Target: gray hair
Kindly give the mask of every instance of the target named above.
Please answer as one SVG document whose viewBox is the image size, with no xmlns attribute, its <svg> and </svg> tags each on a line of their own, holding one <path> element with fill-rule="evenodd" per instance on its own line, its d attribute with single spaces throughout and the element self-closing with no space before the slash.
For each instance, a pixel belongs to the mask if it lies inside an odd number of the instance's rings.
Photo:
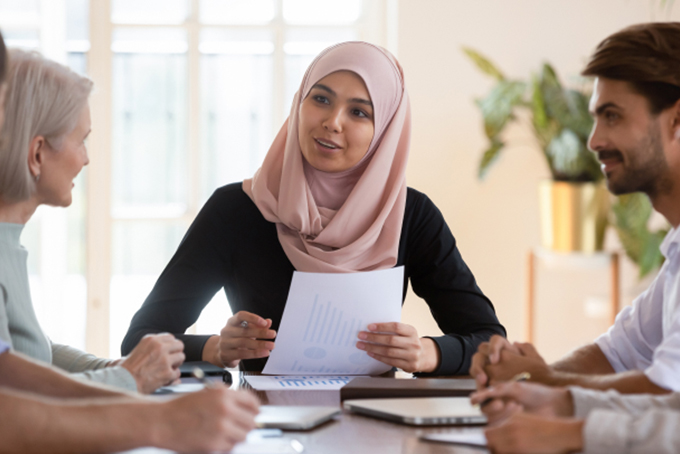
<svg viewBox="0 0 680 454">
<path fill-rule="evenodd" d="M 5 123 L 0 135 L 0 195 L 6 202 L 16 202 L 28 199 L 35 190 L 35 182 L 28 167 L 28 154 L 30 143 L 36 136 L 43 136 L 49 145 L 57 151 L 61 148 L 64 138 L 75 129 L 79 116 L 86 104 L 93 85 L 91 80 L 76 73 L 65 66 L 45 58 L 38 53 L 12 49 L 9 53 L 8 89 L 5 104 Z"/>
</svg>

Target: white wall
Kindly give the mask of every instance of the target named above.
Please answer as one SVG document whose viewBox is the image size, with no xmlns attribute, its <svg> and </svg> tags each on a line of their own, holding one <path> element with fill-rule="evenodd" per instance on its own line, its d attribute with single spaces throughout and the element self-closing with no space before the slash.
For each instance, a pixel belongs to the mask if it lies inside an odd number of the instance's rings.
<svg viewBox="0 0 680 454">
<path fill-rule="evenodd" d="M 480 73 L 461 52 L 461 46 L 470 46 L 488 56 L 510 77 L 525 78 L 545 61 L 551 62 L 565 81 L 574 80 L 597 44 L 608 35 L 630 24 L 654 20 L 680 20 L 680 5 L 670 12 L 658 8 L 658 2 L 643 0 L 399 0 L 398 57 L 404 69 L 412 103 L 413 129 L 411 153 L 407 177 L 410 185 L 428 194 L 440 208 L 457 239 L 464 258 L 475 274 L 482 289 L 491 299 L 512 340 L 524 339 L 524 304 L 526 296 L 526 255 L 531 248 L 539 245 L 537 183 L 548 176 L 547 168 L 529 133 L 521 129 L 512 130 L 510 137 L 514 146 L 508 149 L 482 183 L 476 177 L 477 164 L 485 144 L 481 116 L 472 99 L 485 95 L 493 82 Z M 585 277 L 573 277 L 574 270 L 543 271 L 539 290 L 538 347 L 552 360 L 607 328 L 607 316 L 586 318 L 583 313 L 586 300 L 607 300 L 609 274 L 605 266 L 584 271 Z M 423 302 L 410 295 L 404 310 L 404 320 L 414 323 L 421 334 L 433 334 L 438 331 Z M 622 277 L 622 303 L 626 304 L 639 289 L 635 268 L 624 262 Z M 611 231 L 607 243 L 612 250 L 619 247 Z M 552 330 L 550 323 L 560 323 L 560 330 Z"/>
</svg>

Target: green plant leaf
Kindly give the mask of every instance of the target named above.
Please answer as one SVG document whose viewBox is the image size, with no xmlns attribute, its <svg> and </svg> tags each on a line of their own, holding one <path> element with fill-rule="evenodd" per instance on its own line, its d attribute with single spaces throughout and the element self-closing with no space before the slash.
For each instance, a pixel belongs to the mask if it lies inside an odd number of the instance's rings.
<svg viewBox="0 0 680 454">
<path fill-rule="evenodd" d="M 674 0 L 660 0 L 659 3 L 659 9 L 666 9 L 667 12 L 671 10 L 673 6 L 674 2 Z"/>
<path fill-rule="evenodd" d="M 599 181 L 602 177 L 598 162 L 594 158 L 592 153 L 587 150 L 585 143 L 582 138 L 571 129 L 564 128 L 560 133 L 551 140 L 546 149 L 553 171 L 554 178 L 559 181 L 570 181 L 574 182 L 583 181 Z"/>
<path fill-rule="evenodd" d="M 562 89 L 562 84 L 561 84 L 554 68 L 548 63 L 544 63 L 542 68 L 541 75 L 541 82 L 544 87 L 550 87 L 555 88 L 561 91 Z"/>
<path fill-rule="evenodd" d="M 641 237 L 639 232 L 635 232 L 618 227 L 620 226 L 615 226 L 615 230 L 627 256 L 636 264 L 640 262 L 640 258 L 642 255 L 642 245 L 644 241 Z"/>
<path fill-rule="evenodd" d="M 592 120 L 588 111 L 588 96 L 581 92 L 575 90 L 563 88 L 553 68 L 548 64 L 544 64 L 542 73 L 539 80 L 539 84 L 545 100 L 546 110 L 549 116 L 554 118 L 564 127 L 571 129 L 585 139 L 589 135 L 592 125 Z"/>
<path fill-rule="evenodd" d="M 593 119 L 590 114 L 588 109 L 589 101 L 589 96 L 579 91 L 569 89 L 564 92 L 569 114 L 564 119 L 564 125 L 575 132 L 587 143 L 593 124 Z"/>
<path fill-rule="evenodd" d="M 647 197 L 641 193 L 633 193 L 619 196 L 611 208 L 614 215 L 614 220 L 613 224 L 626 253 L 634 263 L 639 264 L 643 253 L 644 245 L 647 241 L 648 232 L 646 226 L 651 214 L 651 205 Z"/>
<path fill-rule="evenodd" d="M 580 155 L 581 164 L 583 169 L 583 174 L 587 175 L 588 181 L 597 182 L 601 181 L 604 177 L 604 175 L 601 169 L 601 165 L 593 153 L 586 147 L 587 140 L 586 138 L 586 142 L 582 142 L 583 146 L 582 151 Z"/>
<path fill-rule="evenodd" d="M 548 119 L 545 107 L 545 104 L 540 82 L 539 78 L 533 75 L 531 84 L 532 96 L 531 108 L 532 110 L 534 127 L 538 130 L 544 130 L 548 124 Z"/>
<path fill-rule="evenodd" d="M 658 231 L 646 236 L 642 249 L 642 253 L 639 262 L 639 277 L 642 278 L 657 269 L 663 264 L 664 258 L 659 248 L 667 232 L 663 231 Z"/>
<path fill-rule="evenodd" d="M 515 107 L 524 104 L 523 97 L 526 90 L 526 84 L 522 82 L 503 80 L 497 84 L 485 98 L 477 100 L 477 104 L 480 108 L 485 124 L 485 130 L 487 137 L 493 139 L 501 132 L 509 120 L 513 118 L 513 112 Z"/>
<path fill-rule="evenodd" d="M 553 166 L 558 173 L 569 175 L 580 172 L 578 167 L 579 155 L 581 151 L 582 144 L 578 136 L 572 130 L 564 128 L 561 133 L 548 144 L 547 151 L 551 155 Z"/>
<path fill-rule="evenodd" d="M 490 76 L 499 81 L 505 80 L 505 77 L 499 69 L 487 58 L 475 50 L 467 47 L 463 47 L 462 49 L 465 54 L 469 57 L 482 72 Z"/>
<path fill-rule="evenodd" d="M 618 196 L 616 203 L 611 207 L 616 218 L 615 224 L 627 230 L 638 231 L 646 230 L 648 222 L 652 213 L 652 207 L 651 203 L 646 195 L 642 193 L 632 193 Z"/>
<path fill-rule="evenodd" d="M 553 118 L 563 126 L 572 129 L 573 117 L 572 107 L 568 98 L 567 92 L 560 87 L 542 84 L 541 86 L 545 100 L 546 110 L 549 117 Z"/>
<path fill-rule="evenodd" d="M 490 167 L 496 160 L 499 157 L 500 151 L 504 145 L 504 143 L 497 140 L 493 140 L 490 146 L 484 153 L 480 162 L 478 172 L 478 178 L 483 179 L 488 171 Z"/>
<path fill-rule="evenodd" d="M 650 232 L 647 225 L 652 213 L 651 203 L 646 195 L 641 193 L 634 193 L 620 196 L 612 207 L 612 211 L 614 215 L 614 226 L 626 253 L 631 260 L 639 266 L 639 274 L 641 278 L 659 268 L 663 262 L 663 257 L 658 248 L 667 234 L 668 229 L 661 229 L 654 232 Z"/>
</svg>

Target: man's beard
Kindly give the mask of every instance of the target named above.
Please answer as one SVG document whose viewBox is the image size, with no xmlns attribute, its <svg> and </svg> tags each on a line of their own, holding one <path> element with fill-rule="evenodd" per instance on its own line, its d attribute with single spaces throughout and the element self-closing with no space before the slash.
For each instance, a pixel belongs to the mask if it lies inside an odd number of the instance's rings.
<svg viewBox="0 0 680 454">
<path fill-rule="evenodd" d="M 607 184 L 609 189 L 613 194 L 618 195 L 636 192 L 643 192 L 651 198 L 669 191 L 672 187 L 672 180 L 669 176 L 669 166 L 665 156 L 661 142 L 661 136 L 657 122 L 652 121 L 649 127 L 647 136 L 635 146 L 627 150 L 625 154 L 627 159 L 619 164 L 618 169 L 613 169 L 617 174 L 614 179 L 607 175 Z M 619 150 L 600 150 L 597 156 L 603 159 L 614 156 L 624 156 Z"/>
</svg>

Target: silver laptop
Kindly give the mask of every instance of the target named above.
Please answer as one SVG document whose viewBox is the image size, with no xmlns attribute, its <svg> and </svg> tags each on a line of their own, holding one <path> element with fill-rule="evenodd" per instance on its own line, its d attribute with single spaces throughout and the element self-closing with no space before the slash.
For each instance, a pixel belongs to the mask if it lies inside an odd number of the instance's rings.
<svg viewBox="0 0 680 454">
<path fill-rule="evenodd" d="M 485 424 L 487 420 L 478 407 L 471 405 L 469 397 L 425 397 L 419 398 L 364 399 L 348 400 L 344 401 L 344 408 L 353 412 L 410 425 L 472 425 Z"/>
<path fill-rule="evenodd" d="M 260 407 L 260 413 L 256 416 L 255 421 L 258 428 L 275 428 L 287 430 L 308 430 L 328 421 L 341 413 L 340 407 L 316 406 L 286 406 L 264 405 Z"/>
</svg>

